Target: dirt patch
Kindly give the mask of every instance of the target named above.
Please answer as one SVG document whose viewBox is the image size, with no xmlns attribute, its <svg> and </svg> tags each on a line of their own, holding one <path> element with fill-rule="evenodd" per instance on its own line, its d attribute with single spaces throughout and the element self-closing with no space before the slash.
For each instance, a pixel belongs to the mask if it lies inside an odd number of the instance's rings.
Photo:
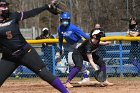
<svg viewBox="0 0 140 93">
<path fill-rule="evenodd" d="M 139 93 L 140 91 L 140 78 L 111 78 L 108 80 L 114 83 L 116 84 L 114 86 L 98 87 L 90 85 L 86 86 L 76 87 L 68 89 L 70 92 L 71 93 Z M 7 80 L 4 84 L 0 89 L 0 93 L 60 93 L 57 90 L 52 87 L 47 83 L 39 79 L 35 80 L 37 79 L 32 79 L 24 80 L 26 79 L 20 80 L 21 79 L 17 80 Z M 74 83 L 78 81 L 73 81 L 73 83 Z"/>
</svg>

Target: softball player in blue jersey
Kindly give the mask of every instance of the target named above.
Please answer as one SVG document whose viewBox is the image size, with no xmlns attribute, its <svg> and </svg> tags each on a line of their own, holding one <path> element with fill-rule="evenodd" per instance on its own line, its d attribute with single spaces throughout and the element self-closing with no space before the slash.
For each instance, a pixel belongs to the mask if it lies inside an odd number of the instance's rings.
<svg viewBox="0 0 140 93">
<path fill-rule="evenodd" d="M 61 24 L 58 28 L 59 41 L 59 45 L 60 53 L 62 53 L 62 48 L 63 40 L 64 38 L 67 42 L 68 46 L 70 46 L 68 50 L 69 50 L 69 54 L 71 52 L 73 52 L 73 51 L 76 47 L 77 45 L 83 41 L 82 37 L 86 38 L 84 39 L 89 39 L 90 37 L 84 33 L 84 31 L 78 27 L 71 23 L 71 16 L 69 12 L 63 12 L 60 16 L 60 20 Z M 82 80 L 86 82 L 89 81 L 89 71 L 87 70 L 85 65 L 83 65 L 83 72 L 82 70 L 83 74 L 83 78 L 85 78 Z M 68 60 L 68 64 L 69 62 L 71 60 Z M 66 55 L 68 55 L 67 53 Z M 68 58 L 67 56 L 66 58 Z"/>
</svg>

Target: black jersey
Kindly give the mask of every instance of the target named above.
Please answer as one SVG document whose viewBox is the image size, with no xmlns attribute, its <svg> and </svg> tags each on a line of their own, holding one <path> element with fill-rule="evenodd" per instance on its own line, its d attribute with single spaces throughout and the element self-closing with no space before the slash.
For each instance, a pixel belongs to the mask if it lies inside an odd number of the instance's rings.
<svg viewBox="0 0 140 93">
<path fill-rule="evenodd" d="M 99 47 L 99 44 L 100 40 L 97 44 L 93 44 L 91 40 L 92 39 L 87 39 L 89 40 L 86 40 L 79 46 L 77 50 L 79 51 L 84 58 L 87 58 L 87 54 L 90 53 L 95 53 L 98 47 Z"/>
<path fill-rule="evenodd" d="M 140 33 L 140 32 L 140 27 L 137 27 L 133 29 L 129 29 L 129 31 L 135 32 L 139 32 Z M 137 47 L 138 47 L 139 41 L 131 41 L 131 45 Z M 138 36 L 140 36 L 140 34 L 139 34 Z"/>
<path fill-rule="evenodd" d="M 129 31 L 135 32 L 139 32 L 140 34 L 140 27 L 137 27 L 133 29 L 129 29 Z M 138 37 L 140 35 L 139 33 Z"/>
<path fill-rule="evenodd" d="M 20 31 L 19 26 L 19 21 L 32 17 L 33 17 L 38 14 L 47 9 L 49 8 L 46 6 L 42 6 L 44 7 L 36 8 L 34 9 L 29 11 L 21 12 L 10 13 L 10 15 L 8 19 L 0 23 L 0 46 L 1 50 L 5 51 L 5 49 L 12 51 L 14 51 L 21 48 L 22 47 L 27 44 L 26 40 L 25 40 Z"/>
</svg>

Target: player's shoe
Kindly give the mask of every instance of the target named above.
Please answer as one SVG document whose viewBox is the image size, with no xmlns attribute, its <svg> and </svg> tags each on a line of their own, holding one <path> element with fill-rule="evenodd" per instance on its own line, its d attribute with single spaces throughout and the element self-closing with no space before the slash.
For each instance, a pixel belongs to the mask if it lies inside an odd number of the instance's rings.
<svg viewBox="0 0 140 93">
<path fill-rule="evenodd" d="M 84 78 L 83 80 L 78 82 L 78 84 L 82 84 L 89 83 L 90 82 L 90 78 Z"/>
</svg>

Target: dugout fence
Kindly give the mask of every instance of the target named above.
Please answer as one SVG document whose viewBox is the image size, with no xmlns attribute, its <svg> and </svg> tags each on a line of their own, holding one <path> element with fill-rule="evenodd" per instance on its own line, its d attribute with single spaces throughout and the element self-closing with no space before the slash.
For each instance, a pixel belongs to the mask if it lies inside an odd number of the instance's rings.
<svg viewBox="0 0 140 93">
<path fill-rule="evenodd" d="M 133 45 L 133 46 L 129 43 L 132 41 L 139 41 L 140 39 L 140 37 L 134 37 L 118 36 L 115 36 L 111 37 L 105 37 L 100 40 L 107 41 L 116 41 L 116 43 L 115 44 L 111 44 L 107 46 L 100 46 L 97 53 L 101 56 L 106 63 L 107 67 L 107 73 L 108 77 L 135 77 L 139 76 L 140 70 L 140 64 L 139 60 L 140 52 L 140 45 L 138 44 L 137 46 Z M 65 49 L 63 55 L 61 56 L 61 60 L 56 60 L 57 52 L 59 51 L 57 46 L 58 40 L 59 39 L 46 39 L 42 40 L 28 40 L 29 43 L 35 48 L 48 69 L 55 75 L 59 76 L 60 77 L 67 77 L 68 74 L 72 66 L 71 67 L 72 63 L 71 54 L 72 53 L 69 49 L 67 45 L 68 44 L 65 44 L 64 49 Z M 11 77 L 22 78 L 26 77 L 28 78 L 37 77 L 34 73 L 25 67 L 23 66 L 19 66 L 14 72 L 11 76 Z M 91 66 L 91 65 L 86 62 L 83 63 L 90 72 L 90 77 L 93 77 L 94 75 L 94 71 Z M 43 42 L 48 43 L 48 46 L 44 47 L 41 46 L 42 43 L 45 43 Z M 77 77 L 81 77 L 83 73 L 79 73 L 77 76 Z M 132 55 L 133 59 L 132 57 L 130 61 L 130 58 L 131 56 Z M 130 56 L 130 53 L 132 54 Z"/>
</svg>

